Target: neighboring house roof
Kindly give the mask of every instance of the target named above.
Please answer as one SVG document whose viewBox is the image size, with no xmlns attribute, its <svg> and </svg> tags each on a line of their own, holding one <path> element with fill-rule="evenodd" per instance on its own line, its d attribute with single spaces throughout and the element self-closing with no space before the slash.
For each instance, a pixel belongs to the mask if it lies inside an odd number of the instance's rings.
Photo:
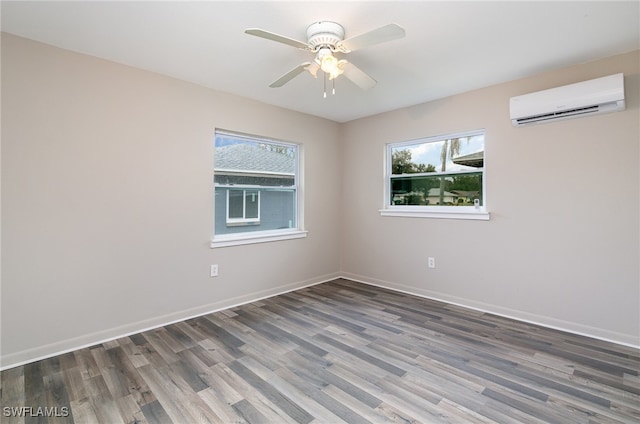
<svg viewBox="0 0 640 424">
<path fill-rule="evenodd" d="M 439 197 L 440 195 L 440 189 L 438 188 L 430 188 L 427 197 Z M 458 195 L 454 193 L 448 191 L 444 191 L 443 195 L 449 197 L 458 197 Z"/>
<path fill-rule="evenodd" d="M 458 157 L 452 159 L 453 163 L 461 165 L 479 168 L 483 167 L 484 157 L 484 153 L 485 152 L 481 151 Z"/>
<path fill-rule="evenodd" d="M 214 158 L 215 166 L 215 170 L 236 171 L 242 171 L 246 172 L 293 175 L 295 174 L 295 158 L 282 153 L 266 150 L 256 145 L 242 144 L 235 144 L 215 148 Z"/>
</svg>

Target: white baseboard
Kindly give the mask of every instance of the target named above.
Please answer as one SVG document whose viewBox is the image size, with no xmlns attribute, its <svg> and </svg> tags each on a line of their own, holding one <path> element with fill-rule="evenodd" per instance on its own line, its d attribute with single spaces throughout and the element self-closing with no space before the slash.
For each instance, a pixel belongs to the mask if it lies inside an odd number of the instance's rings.
<svg viewBox="0 0 640 424">
<path fill-rule="evenodd" d="M 422 289 L 351 273 L 342 273 L 341 278 L 421 297 L 435 300 L 520 321 L 553 329 L 593 338 L 638 349 L 640 349 L 640 337 L 595 327 L 587 326 L 577 323 L 553 318 L 476 301 Z"/>
<path fill-rule="evenodd" d="M 430 291 L 352 273 L 333 273 L 315 278 L 285 285 L 173 313 L 65 340 L 5 355 L 0 360 L 0 370 L 4 370 L 110 341 L 211 313 L 249 303 L 341 278 L 357 282 L 465 307 L 471 309 L 550 328 L 590 337 L 618 344 L 640 349 L 640 338 L 607 330 L 529 313 Z"/>
<path fill-rule="evenodd" d="M 334 273 L 307 280 L 296 282 L 249 294 L 169 314 L 92 333 L 5 355 L 0 358 L 0 370 L 3 370 L 34 362 L 88 347 L 157 328 L 222 310 L 257 301 L 307 287 L 319 284 L 339 278 L 339 273 Z"/>
</svg>

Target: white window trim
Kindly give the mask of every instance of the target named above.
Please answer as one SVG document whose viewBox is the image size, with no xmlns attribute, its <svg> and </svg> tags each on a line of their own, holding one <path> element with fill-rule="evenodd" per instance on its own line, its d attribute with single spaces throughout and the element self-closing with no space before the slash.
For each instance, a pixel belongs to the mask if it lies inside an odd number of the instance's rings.
<svg viewBox="0 0 640 424">
<path fill-rule="evenodd" d="M 407 217 L 424 218 L 462 219 L 471 220 L 490 220 L 490 213 L 483 208 L 479 208 L 459 206 L 451 207 L 456 209 L 456 211 L 436 209 L 439 207 L 417 206 L 419 207 L 403 206 L 391 206 L 379 210 L 381 216 Z M 440 208 L 447 208 L 446 205 Z"/>
<path fill-rule="evenodd" d="M 308 230 L 291 229 L 289 230 L 284 230 L 264 231 L 249 233 L 241 233 L 216 236 L 211 242 L 210 248 L 216 248 L 260 243 L 296 239 L 307 237 Z"/>
<path fill-rule="evenodd" d="M 405 206 L 391 205 L 389 201 L 390 197 L 391 188 L 390 184 L 391 180 L 391 148 L 406 145 L 413 145 L 419 142 L 434 142 L 447 139 L 463 137 L 475 135 L 481 132 L 486 134 L 484 129 L 477 130 L 460 133 L 437 136 L 400 142 L 387 143 L 385 146 L 384 165 L 385 172 L 384 179 L 383 208 L 379 210 L 380 216 L 399 217 L 428 218 L 445 219 L 480 220 L 490 220 L 490 213 L 486 208 L 486 176 L 485 167 L 483 167 L 482 174 L 483 193 L 485 205 L 479 207 L 469 206 Z M 444 174 L 440 172 L 430 173 L 430 175 Z"/>
<path fill-rule="evenodd" d="M 213 235 L 210 244 L 210 248 L 218 248 L 261 243 L 306 238 L 308 233 L 305 229 L 304 218 L 304 151 L 304 145 L 297 143 L 280 141 L 241 133 L 222 130 L 216 130 L 216 134 L 223 134 L 251 138 L 255 140 L 263 140 L 272 144 L 287 146 L 295 146 L 297 150 L 297 159 L 295 163 L 295 171 L 293 175 L 295 178 L 295 183 L 293 187 L 296 193 L 296 213 L 297 227 L 295 228 L 238 233 Z"/>
<path fill-rule="evenodd" d="M 260 223 L 261 204 L 260 203 L 260 192 L 259 188 L 248 189 L 252 191 L 257 191 L 258 199 L 258 214 L 257 218 L 246 218 L 246 209 L 247 211 L 246 201 L 247 189 L 241 188 L 229 188 L 227 191 L 226 220 L 227 225 L 238 225 L 247 224 L 247 225 Z M 230 194 L 232 190 L 242 191 L 243 209 L 243 218 L 229 218 L 230 208 Z"/>
</svg>

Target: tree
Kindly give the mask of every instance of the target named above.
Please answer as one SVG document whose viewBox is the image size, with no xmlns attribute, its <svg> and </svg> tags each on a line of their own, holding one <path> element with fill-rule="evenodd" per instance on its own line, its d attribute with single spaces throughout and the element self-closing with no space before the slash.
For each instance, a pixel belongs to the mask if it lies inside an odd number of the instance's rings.
<svg viewBox="0 0 640 424">
<path fill-rule="evenodd" d="M 392 174 L 396 175 L 398 174 L 413 173 L 413 168 L 414 164 L 411 162 L 412 158 L 411 151 L 407 150 L 397 150 L 392 153 Z"/>
<path fill-rule="evenodd" d="M 433 164 L 412 163 L 412 155 L 410 150 L 395 150 L 392 155 L 392 174 L 396 175 L 401 174 L 423 173 L 434 172 L 437 170 Z"/>
<path fill-rule="evenodd" d="M 475 174 L 459 175 L 454 176 L 452 181 L 448 188 L 449 190 L 472 191 L 481 191 L 482 187 L 482 174 L 480 173 Z"/>
<path fill-rule="evenodd" d="M 410 178 L 404 178 L 392 180 L 392 193 L 404 193 L 404 201 L 408 204 L 424 204 L 425 196 L 434 185 L 432 178 L 420 177 L 414 177 Z M 432 164 L 414 163 L 412 160 L 411 150 L 406 149 L 402 150 L 395 150 L 392 154 L 392 175 L 411 174 L 428 173 L 436 171 L 436 167 Z"/>
<path fill-rule="evenodd" d="M 426 164 L 428 165 L 422 164 L 417 164 L 416 168 L 416 172 L 419 173 L 424 173 L 435 172 L 436 170 L 435 166 L 432 164 Z"/>
</svg>

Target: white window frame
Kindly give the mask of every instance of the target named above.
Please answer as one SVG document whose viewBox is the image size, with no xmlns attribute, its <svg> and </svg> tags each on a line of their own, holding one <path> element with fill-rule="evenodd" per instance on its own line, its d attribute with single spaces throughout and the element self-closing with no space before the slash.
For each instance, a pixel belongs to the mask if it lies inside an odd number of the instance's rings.
<svg viewBox="0 0 640 424">
<path fill-rule="evenodd" d="M 239 188 L 236 186 L 227 190 L 226 219 L 226 224 L 230 226 L 239 225 L 245 225 L 260 224 L 260 189 L 258 186 L 254 186 Z M 232 191 L 242 191 L 242 218 L 230 218 L 230 199 Z M 258 214 L 256 218 L 247 218 L 247 207 L 246 203 L 247 197 L 247 191 L 253 191 L 257 192 Z"/>
<path fill-rule="evenodd" d="M 393 205 L 390 200 L 391 194 L 392 160 L 392 149 L 399 147 L 435 142 L 456 138 L 461 138 L 481 134 L 487 137 L 484 129 L 471 131 L 423 138 L 399 142 L 387 143 L 385 147 L 385 158 L 384 193 L 383 208 L 379 210 L 380 216 L 401 217 L 435 218 L 478 220 L 490 220 L 490 213 L 487 208 L 486 181 L 486 165 L 482 169 L 482 188 L 483 200 L 482 205 L 473 206 L 415 205 Z M 431 172 L 423 174 L 411 174 L 416 176 L 425 175 L 432 176 L 456 174 L 459 172 Z M 484 154 L 486 162 L 486 137 Z"/>
<path fill-rule="evenodd" d="M 305 238 L 308 232 L 304 228 L 304 188 L 303 184 L 304 178 L 304 169 L 303 165 L 304 151 L 302 144 L 277 140 L 238 132 L 216 129 L 215 135 L 222 134 L 237 137 L 250 139 L 257 142 L 262 141 L 266 143 L 290 147 L 295 147 L 297 152 L 295 164 L 294 186 L 290 188 L 295 190 L 296 202 L 295 200 L 296 227 L 273 230 L 246 232 L 227 234 L 215 234 L 215 212 L 213 218 L 213 225 L 214 231 L 210 245 L 211 248 L 217 248 L 259 243 Z M 256 186 L 237 186 L 227 186 L 225 187 L 257 189 L 260 194 L 260 187 Z M 229 220 L 228 201 L 227 206 L 226 219 Z M 216 186 L 214 182 L 214 192 Z M 250 224 L 247 221 L 245 225 Z"/>
</svg>

